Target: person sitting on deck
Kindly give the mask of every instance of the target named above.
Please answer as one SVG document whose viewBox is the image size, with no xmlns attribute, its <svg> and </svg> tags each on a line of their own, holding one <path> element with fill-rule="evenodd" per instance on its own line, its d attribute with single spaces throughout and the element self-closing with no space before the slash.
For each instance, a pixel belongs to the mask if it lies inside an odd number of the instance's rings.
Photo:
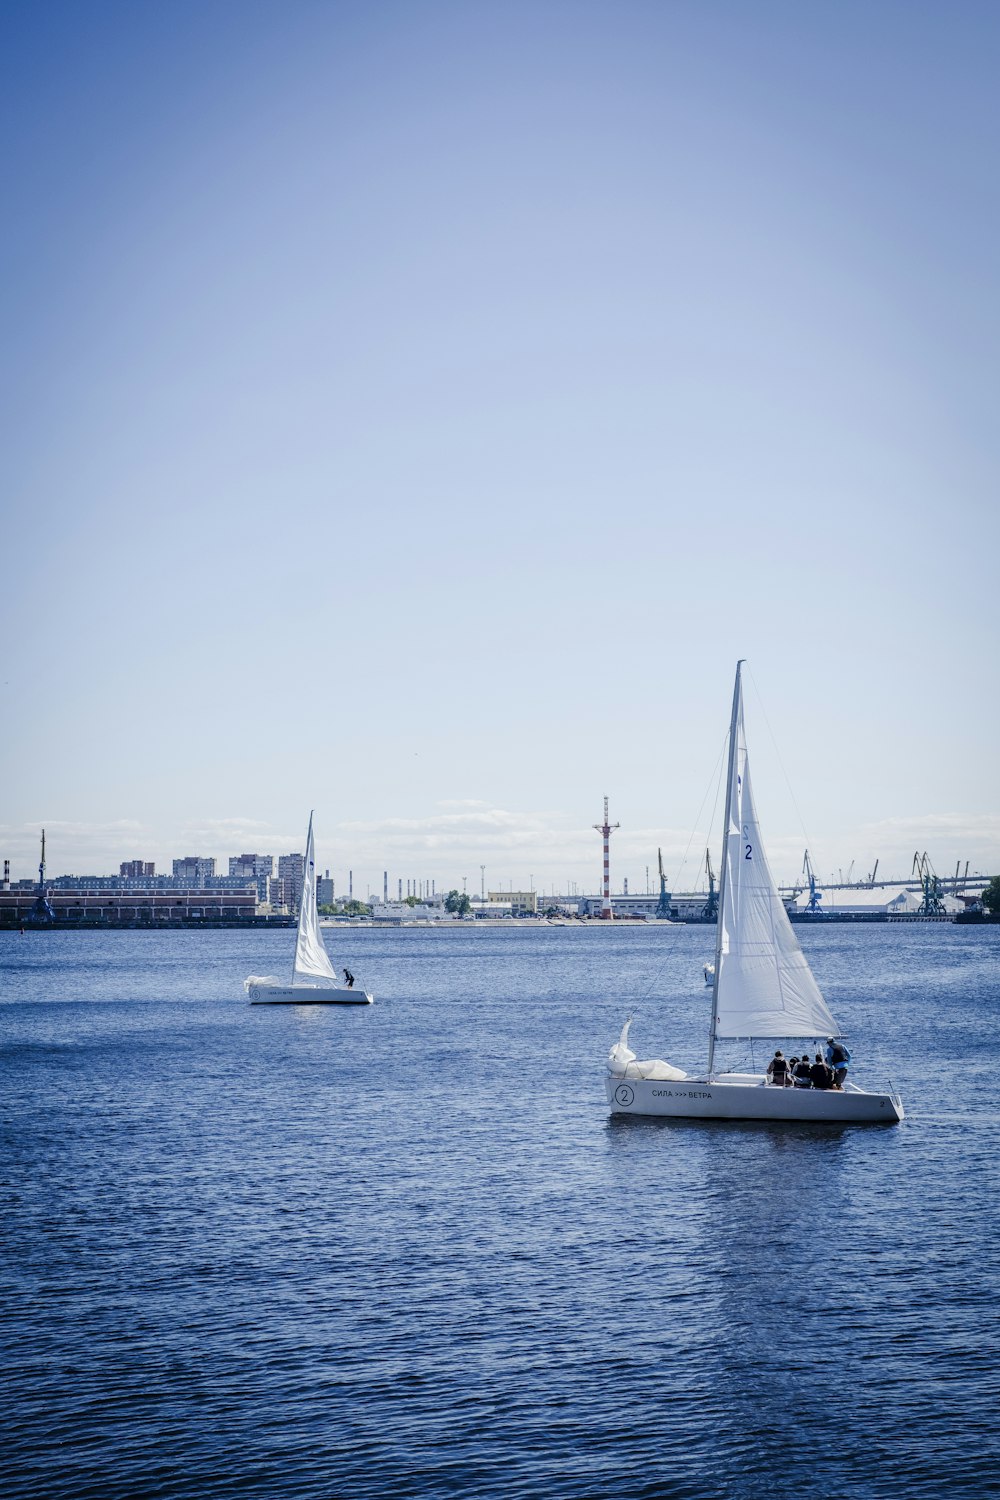
<svg viewBox="0 0 1000 1500">
<path fill-rule="evenodd" d="M 811 1081 L 810 1064 L 807 1056 L 803 1055 L 792 1069 L 794 1087 L 801 1088 L 808 1088 L 812 1086 Z"/>
<path fill-rule="evenodd" d="M 810 1076 L 813 1087 L 820 1089 L 830 1089 L 833 1085 L 833 1070 L 824 1062 L 820 1053 L 815 1053 L 815 1063 L 810 1067 Z"/>
<path fill-rule="evenodd" d="M 768 1065 L 766 1071 L 769 1079 L 774 1085 L 784 1087 L 789 1084 L 789 1067 L 781 1049 L 777 1049 L 774 1056 Z"/>
</svg>

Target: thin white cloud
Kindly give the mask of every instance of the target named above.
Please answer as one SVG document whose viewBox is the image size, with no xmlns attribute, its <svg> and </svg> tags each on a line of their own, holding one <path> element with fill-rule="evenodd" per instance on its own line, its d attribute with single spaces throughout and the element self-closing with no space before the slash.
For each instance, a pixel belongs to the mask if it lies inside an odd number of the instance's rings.
<svg viewBox="0 0 1000 1500">
<path fill-rule="evenodd" d="M 924 833 L 928 838 L 937 837 L 1000 840 L 1000 814 L 971 815 L 967 813 L 945 812 L 884 819 L 862 826 L 862 830 L 870 832 L 873 838 L 897 836 L 901 834 Z"/>
<path fill-rule="evenodd" d="M 41 835 L 44 827 L 46 838 L 46 863 L 49 874 L 95 874 L 108 872 L 109 851 L 114 851 L 115 866 L 125 859 L 144 857 L 151 840 L 150 827 L 135 819 L 121 819 L 102 822 L 90 822 L 41 817 L 18 824 L 0 824 L 0 841 L 3 859 L 10 859 L 12 878 L 35 878 L 41 850 Z"/>
<path fill-rule="evenodd" d="M 380 888 L 384 870 L 392 879 L 427 878 L 450 887 L 465 878 L 477 886 L 486 865 L 486 882 L 496 888 L 533 879 L 537 887 L 564 889 L 571 881 L 581 890 L 597 891 L 601 876 L 601 836 L 589 825 L 558 811 L 494 806 L 480 799 L 440 801 L 427 816 L 345 821 L 318 829 L 317 860 L 342 880 L 351 868 L 357 889 L 367 881 Z M 11 860 L 13 879 L 35 877 L 43 825 L 46 829 L 49 875 L 114 873 L 123 859 L 153 860 L 159 872 L 169 872 L 172 859 L 193 854 L 216 857 L 218 870 L 225 872 L 229 856 L 249 850 L 278 855 L 304 848 L 304 827 L 281 833 L 275 825 L 246 815 L 190 821 L 168 830 L 133 819 L 89 822 L 56 819 L 0 824 L 0 853 Z M 809 847 L 815 870 L 825 882 L 851 872 L 854 879 L 864 878 L 879 859 L 879 876 L 908 878 L 914 851 L 926 849 L 939 873 L 948 874 L 968 858 L 971 872 L 1000 870 L 1000 816 L 943 812 L 894 817 L 825 835 L 820 830 Z M 704 850 L 709 843 L 716 864 L 718 834 L 651 825 L 616 830 L 611 841 L 612 885 L 617 890 L 627 875 L 632 889 L 657 886 L 657 849 L 662 850 L 666 878 L 673 891 L 704 887 Z M 777 880 L 786 885 L 800 879 L 805 844 L 801 833 L 768 837 L 768 857 Z"/>
</svg>

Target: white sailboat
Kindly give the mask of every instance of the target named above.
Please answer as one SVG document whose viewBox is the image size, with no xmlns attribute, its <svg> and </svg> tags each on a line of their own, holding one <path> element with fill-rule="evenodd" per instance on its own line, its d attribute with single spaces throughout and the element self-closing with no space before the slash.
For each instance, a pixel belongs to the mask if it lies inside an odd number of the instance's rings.
<svg viewBox="0 0 1000 1500">
<path fill-rule="evenodd" d="M 288 985 L 275 976 L 249 976 L 243 983 L 252 1004 L 372 1004 L 374 996 L 363 988 L 339 983 L 319 931 L 313 833 L 313 816 L 310 812 L 305 861 L 292 980 Z"/>
<path fill-rule="evenodd" d="M 752 793 L 744 729 L 741 662 L 737 666 L 732 709 L 727 792 L 707 1068 L 693 1077 L 659 1059 L 639 1061 L 628 1045 L 629 1020 L 609 1055 L 606 1077 L 607 1098 L 613 1114 L 741 1120 L 821 1121 L 847 1123 L 895 1123 L 903 1118 L 902 1101 L 896 1092 L 872 1093 L 846 1081 L 842 1089 L 783 1087 L 770 1083 L 764 1074 L 714 1071 L 716 1043 L 718 1039 L 810 1039 L 817 1043 L 840 1034 L 801 949 L 765 859 Z"/>
</svg>

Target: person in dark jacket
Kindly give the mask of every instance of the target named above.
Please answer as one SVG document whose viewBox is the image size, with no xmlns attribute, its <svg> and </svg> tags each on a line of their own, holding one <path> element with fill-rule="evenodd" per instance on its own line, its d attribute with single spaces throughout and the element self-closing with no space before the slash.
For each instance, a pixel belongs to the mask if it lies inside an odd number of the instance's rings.
<svg viewBox="0 0 1000 1500">
<path fill-rule="evenodd" d="M 830 1089 L 833 1084 L 833 1071 L 824 1061 L 820 1053 L 816 1053 L 814 1062 L 810 1069 L 810 1077 L 813 1088 Z"/>
<path fill-rule="evenodd" d="M 774 1085 L 784 1087 L 789 1084 L 789 1065 L 781 1049 L 777 1049 L 766 1070 L 768 1078 Z"/>
<path fill-rule="evenodd" d="M 798 1088 L 811 1088 L 811 1081 L 810 1064 L 807 1056 L 803 1055 L 792 1070 L 794 1086 Z"/>
<path fill-rule="evenodd" d="M 355 982 L 353 974 L 345 967 L 344 973 L 346 984 L 348 988 L 353 988 Z"/>
<path fill-rule="evenodd" d="M 827 1045 L 825 1053 L 825 1060 L 833 1072 L 834 1076 L 833 1087 L 839 1090 L 843 1088 L 852 1054 L 843 1042 L 831 1036 L 827 1040 Z"/>
</svg>

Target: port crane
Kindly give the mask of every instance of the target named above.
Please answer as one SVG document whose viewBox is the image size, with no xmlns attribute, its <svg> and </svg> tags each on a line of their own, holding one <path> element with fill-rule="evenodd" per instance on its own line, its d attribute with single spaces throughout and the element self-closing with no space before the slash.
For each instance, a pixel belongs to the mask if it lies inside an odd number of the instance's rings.
<svg viewBox="0 0 1000 1500">
<path fill-rule="evenodd" d="M 822 892 L 817 889 L 815 874 L 811 863 L 808 848 L 804 854 L 803 873 L 808 881 L 809 891 L 807 906 L 808 912 L 817 913 L 820 909 L 820 903 L 822 899 Z"/>
<path fill-rule="evenodd" d="M 46 887 L 45 878 L 46 861 L 45 856 L 45 832 L 43 828 L 41 836 L 41 855 L 39 867 L 39 876 L 36 897 L 29 915 L 31 922 L 51 922 L 54 918 L 55 914 L 48 900 L 48 892 Z"/>
<path fill-rule="evenodd" d="M 705 921 L 716 922 L 718 914 L 718 900 L 715 885 L 715 878 L 710 856 L 710 851 L 706 848 L 705 861 L 709 889 L 708 898 L 702 910 L 702 916 Z"/>
<path fill-rule="evenodd" d="M 875 884 L 875 880 L 880 859 L 876 858 L 873 870 L 870 873 L 867 878 L 867 884 L 869 888 L 873 889 Z"/>
<path fill-rule="evenodd" d="M 941 897 L 941 884 L 934 870 L 926 850 L 922 855 L 918 852 L 914 853 L 911 875 L 917 876 L 921 882 L 922 900 L 919 912 L 924 916 L 942 913 L 945 909 Z"/>
<path fill-rule="evenodd" d="M 657 918 L 670 920 L 670 913 L 671 896 L 667 888 L 662 859 L 662 850 L 658 848 L 659 896 L 656 911 Z"/>
</svg>

